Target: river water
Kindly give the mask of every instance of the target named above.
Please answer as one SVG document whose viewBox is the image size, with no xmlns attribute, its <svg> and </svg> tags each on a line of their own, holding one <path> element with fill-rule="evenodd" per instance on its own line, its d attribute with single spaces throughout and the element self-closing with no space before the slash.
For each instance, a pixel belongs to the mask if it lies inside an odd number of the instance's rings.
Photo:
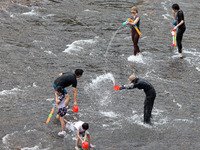
<svg viewBox="0 0 200 150">
<path fill-rule="evenodd" d="M 72 98 L 70 103 L 69 116 L 65 116 L 69 121 L 74 122 L 81 120 L 90 124 L 90 131 L 96 150 L 147 150 L 151 149 L 168 150 L 198 150 L 200 146 L 200 111 L 199 107 L 200 97 L 200 46 L 199 42 L 200 22 L 200 2 L 196 0 L 176 0 L 184 12 L 187 29 L 184 35 L 183 43 L 185 59 L 177 60 L 171 57 L 177 53 L 177 48 L 172 47 L 172 38 L 171 34 L 173 20 L 171 10 L 172 0 L 163 1 L 159 0 L 118 0 L 60 0 L 28 1 L 22 0 L 15 3 L 8 0 L 1 2 L 0 23 L 0 54 L 1 58 L 0 71 L 1 76 L 0 85 L 0 139 L 0 149 L 45 150 L 73 150 L 75 145 L 74 134 L 67 130 L 67 135 L 64 139 L 57 136 L 60 129 L 60 124 L 55 118 L 55 112 L 48 126 L 45 122 L 55 100 L 52 84 L 60 72 L 73 71 L 77 68 L 81 68 L 85 71 L 83 76 L 78 81 L 78 104 L 80 111 L 76 114 L 72 112 L 73 100 L 72 88 L 66 88 Z M 127 91 L 113 91 L 113 84 L 127 84 L 129 75 L 134 74 L 140 77 L 144 78 L 154 85 L 157 92 L 153 113 L 152 126 L 143 125 L 143 114 L 144 92 L 136 89 Z M 130 16 L 130 8 L 134 5 L 138 6 L 141 23 L 140 27 L 142 35 L 139 41 L 139 45 L 144 58 L 134 58 L 132 44 L 129 27 L 122 27 L 122 23 Z"/>
</svg>

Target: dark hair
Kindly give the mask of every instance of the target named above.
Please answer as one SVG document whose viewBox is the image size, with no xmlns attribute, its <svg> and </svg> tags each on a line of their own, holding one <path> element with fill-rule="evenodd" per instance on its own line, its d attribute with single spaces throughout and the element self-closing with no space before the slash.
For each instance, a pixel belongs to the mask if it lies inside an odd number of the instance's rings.
<svg viewBox="0 0 200 150">
<path fill-rule="evenodd" d="M 64 90 L 61 86 L 57 86 L 56 89 L 56 91 L 63 94 L 64 96 Z"/>
<path fill-rule="evenodd" d="M 173 4 L 172 7 L 172 9 L 179 10 L 180 8 L 178 4 Z"/>
<path fill-rule="evenodd" d="M 83 123 L 82 128 L 85 130 L 89 129 L 89 124 L 87 123 Z"/>
<path fill-rule="evenodd" d="M 78 75 L 76 76 L 81 75 L 82 75 L 84 71 L 81 69 L 76 69 L 75 71 L 75 75 Z"/>
</svg>

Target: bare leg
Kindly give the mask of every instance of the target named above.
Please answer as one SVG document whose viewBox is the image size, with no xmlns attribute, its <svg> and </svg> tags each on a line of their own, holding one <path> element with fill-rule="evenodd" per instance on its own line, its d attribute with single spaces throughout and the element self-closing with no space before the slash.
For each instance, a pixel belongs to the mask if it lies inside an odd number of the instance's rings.
<svg viewBox="0 0 200 150">
<path fill-rule="evenodd" d="M 89 144 L 93 144 L 91 142 L 91 136 L 89 134 L 88 137 Z"/>
<path fill-rule="evenodd" d="M 65 106 L 68 106 L 68 104 L 70 100 L 70 97 L 67 93 L 65 101 Z"/>
<path fill-rule="evenodd" d="M 79 139 L 78 137 L 76 141 L 76 145 L 78 148 Z"/>
<path fill-rule="evenodd" d="M 60 117 L 57 113 L 56 119 L 60 120 Z"/>
<path fill-rule="evenodd" d="M 64 117 L 60 117 L 60 120 L 62 131 L 65 131 L 65 126 Z"/>
</svg>

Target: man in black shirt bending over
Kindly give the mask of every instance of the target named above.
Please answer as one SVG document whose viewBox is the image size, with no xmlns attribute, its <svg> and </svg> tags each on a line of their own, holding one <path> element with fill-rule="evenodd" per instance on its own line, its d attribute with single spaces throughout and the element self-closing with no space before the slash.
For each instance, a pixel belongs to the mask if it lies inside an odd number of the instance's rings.
<svg viewBox="0 0 200 150">
<path fill-rule="evenodd" d="M 77 78 L 80 78 L 82 75 L 84 71 L 81 69 L 77 69 L 76 68 L 75 73 L 68 72 L 64 73 L 60 73 L 58 78 L 55 80 L 53 86 L 55 90 L 57 86 L 61 86 L 64 90 L 64 94 L 65 93 L 67 97 L 66 99 L 66 103 L 65 105 L 67 106 L 70 100 L 70 97 L 67 92 L 64 88 L 70 86 L 71 84 L 73 88 L 74 102 L 74 106 L 77 105 L 77 93 L 76 89 L 77 83 Z"/>
<path fill-rule="evenodd" d="M 154 101 L 156 96 L 156 92 L 153 86 L 147 81 L 141 78 L 137 78 L 133 75 L 132 74 L 129 78 L 129 84 L 127 85 L 123 85 L 119 88 L 120 90 L 125 89 L 135 89 L 133 88 L 143 89 L 146 95 L 145 101 L 144 104 L 144 123 L 146 123 L 151 124 L 150 117 L 151 119 L 151 114 L 153 107 Z"/>
</svg>

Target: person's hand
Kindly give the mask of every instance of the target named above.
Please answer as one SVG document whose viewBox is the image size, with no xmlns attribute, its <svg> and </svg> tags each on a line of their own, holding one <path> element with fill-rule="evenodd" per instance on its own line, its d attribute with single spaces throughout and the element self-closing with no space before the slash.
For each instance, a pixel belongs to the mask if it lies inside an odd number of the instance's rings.
<svg viewBox="0 0 200 150">
<path fill-rule="evenodd" d="M 59 75 L 59 77 L 63 75 L 63 73 L 59 73 L 58 77 Z"/>
<path fill-rule="evenodd" d="M 176 26 L 172 29 L 175 30 L 177 29 L 177 26 Z"/>
<path fill-rule="evenodd" d="M 77 102 L 74 102 L 74 106 L 78 105 L 77 104 Z"/>
<path fill-rule="evenodd" d="M 119 87 L 119 91 L 120 90 L 124 89 L 124 85 L 123 85 Z"/>
</svg>

